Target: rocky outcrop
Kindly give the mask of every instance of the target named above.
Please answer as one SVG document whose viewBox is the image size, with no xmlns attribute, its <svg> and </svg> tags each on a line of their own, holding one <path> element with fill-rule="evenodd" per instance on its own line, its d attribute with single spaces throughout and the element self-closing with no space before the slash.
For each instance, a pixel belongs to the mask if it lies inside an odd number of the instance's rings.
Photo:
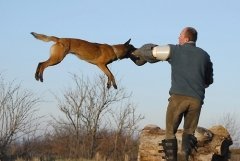
<svg viewBox="0 0 240 161">
<path fill-rule="evenodd" d="M 190 161 L 229 161 L 230 154 L 229 150 L 229 146 L 232 144 L 232 140 L 229 133 L 223 126 L 219 125 L 218 126 L 214 126 L 208 129 L 200 127 L 196 128 L 195 135 L 198 141 L 198 145 L 197 152 L 193 152 L 192 157 L 191 155 Z M 159 152 L 162 148 L 159 144 L 164 138 L 165 134 L 165 130 L 164 130 L 159 127 L 155 125 L 149 125 L 145 126 L 141 133 L 140 138 L 139 150 L 138 157 L 138 161 L 164 161 L 164 159 L 162 159 L 163 154 Z M 180 153 L 181 149 L 182 130 L 178 130 L 177 134 L 176 135 L 178 142 L 178 150 Z"/>
</svg>

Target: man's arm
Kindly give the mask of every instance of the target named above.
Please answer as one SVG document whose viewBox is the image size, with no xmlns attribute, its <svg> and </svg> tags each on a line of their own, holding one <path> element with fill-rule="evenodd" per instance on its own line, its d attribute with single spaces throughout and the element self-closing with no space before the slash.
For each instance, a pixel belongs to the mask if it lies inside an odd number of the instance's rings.
<svg viewBox="0 0 240 161">
<path fill-rule="evenodd" d="M 136 65 L 140 66 L 144 65 L 147 61 L 131 53 L 129 57 Z"/>
<path fill-rule="evenodd" d="M 213 65 L 211 61 L 209 61 L 207 65 L 206 74 L 205 72 L 206 76 L 205 80 L 206 88 L 213 83 Z"/>
<path fill-rule="evenodd" d="M 132 61 L 137 65 L 139 66 L 144 65 L 146 62 L 153 63 L 160 61 L 156 59 L 153 55 L 152 49 L 156 46 L 158 45 L 154 44 L 144 44 L 142 47 L 137 49 L 129 56 Z"/>
</svg>

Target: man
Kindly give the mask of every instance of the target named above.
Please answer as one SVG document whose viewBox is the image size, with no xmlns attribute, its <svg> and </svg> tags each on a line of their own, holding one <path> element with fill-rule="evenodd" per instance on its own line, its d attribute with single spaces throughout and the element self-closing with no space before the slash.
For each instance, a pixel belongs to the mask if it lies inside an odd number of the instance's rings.
<svg viewBox="0 0 240 161">
<path fill-rule="evenodd" d="M 182 138 L 182 149 L 181 156 L 187 161 L 192 151 L 192 149 L 196 147 L 197 141 L 196 137 L 194 135 L 195 130 L 197 127 L 201 110 L 205 95 L 205 90 L 209 85 L 213 83 L 213 72 L 212 63 L 207 52 L 196 46 L 197 36 L 197 30 L 191 27 L 186 27 L 181 32 L 179 38 L 179 45 L 173 45 L 171 44 L 163 46 L 159 46 L 154 44 L 146 44 L 132 53 L 130 57 L 133 62 L 138 65 L 142 65 L 147 62 L 154 63 L 165 60 L 168 61 L 171 66 L 171 87 L 169 92 L 170 96 L 166 114 L 166 130 L 165 139 L 161 142 L 165 153 L 165 159 L 168 161 L 177 161 L 177 140 L 175 135 L 183 117 L 184 117 L 183 133 Z"/>
</svg>

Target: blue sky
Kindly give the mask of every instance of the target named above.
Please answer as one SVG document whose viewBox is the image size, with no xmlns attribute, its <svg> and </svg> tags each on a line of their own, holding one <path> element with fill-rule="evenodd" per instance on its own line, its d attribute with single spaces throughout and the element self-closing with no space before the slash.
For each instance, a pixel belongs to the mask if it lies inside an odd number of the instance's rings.
<svg viewBox="0 0 240 161">
<path fill-rule="evenodd" d="M 61 64 L 46 69 L 44 77 L 44 83 L 35 81 L 34 75 L 38 62 L 48 59 L 49 53 L 49 48 L 52 43 L 47 43 L 36 40 L 30 34 L 32 31 L 49 35 L 54 35 L 60 37 L 70 37 L 79 38 L 94 42 L 113 44 L 123 43 L 131 38 L 131 42 L 135 47 L 139 47 L 146 43 L 167 44 L 169 43 L 176 44 L 178 40 L 178 36 L 181 30 L 186 26 L 193 26 L 198 30 L 199 34 L 197 45 L 208 52 L 214 64 L 214 84 L 207 89 L 205 103 L 203 106 L 199 124 L 201 126 L 211 126 L 218 118 L 227 113 L 240 114 L 239 89 L 240 91 L 239 61 L 240 57 L 239 53 L 240 21 L 240 2 L 237 0 L 221 1 L 213 0 L 192 1 L 188 0 L 176 1 L 150 0 L 123 0 L 119 1 L 111 0 L 98 1 L 90 0 L 72 0 L 68 1 L 50 0 L 35 1 L 29 0 L 16 1 L 10 0 L 6 1 L 0 0 L 0 18 L 1 22 L 0 33 L 0 71 L 3 71 L 9 80 L 14 79 L 21 81 L 23 86 L 34 91 L 43 97 L 46 101 L 40 108 L 41 114 L 56 114 L 56 109 L 51 92 L 55 93 L 64 88 L 70 86 L 71 79 L 69 73 L 81 74 L 90 77 L 100 74 L 101 72 L 97 67 L 79 60 L 74 56 L 68 55 Z M 139 67 L 135 65 L 129 60 L 125 59 L 113 63 L 109 66 L 117 81 L 121 81 L 121 85 L 125 87 L 128 91 L 133 93 L 133 101 L 137 104 L 138 112 L 144 114 L 146 118 L 143 124 L 156 124 L 164 128 L 165 114 L 167 105 L 168 93 L 170 86 L 170 65 L 166 62 L 162 62 L 153 64 L 149 64 Z"/>
</svg>

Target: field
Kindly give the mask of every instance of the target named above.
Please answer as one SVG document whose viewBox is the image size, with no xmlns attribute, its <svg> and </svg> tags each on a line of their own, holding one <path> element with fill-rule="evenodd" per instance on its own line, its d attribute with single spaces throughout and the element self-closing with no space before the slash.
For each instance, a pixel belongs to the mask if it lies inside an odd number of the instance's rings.
<svg viewBox="0 0 240 161">
<path fill-rule="evenodd" d="M 43 160 L 46 161 L 97 161 L 95 160 L 81 159 L 55 159 L 57 160 L 53 159 L 48 159 L 50 160 Z M 38 158 L 34 158 L 34 159 L 31 160 L 33 161 L 42 161 Z M 25 159 L 18 159 L 15 161 L 25 161 Z"/>
</svg>

